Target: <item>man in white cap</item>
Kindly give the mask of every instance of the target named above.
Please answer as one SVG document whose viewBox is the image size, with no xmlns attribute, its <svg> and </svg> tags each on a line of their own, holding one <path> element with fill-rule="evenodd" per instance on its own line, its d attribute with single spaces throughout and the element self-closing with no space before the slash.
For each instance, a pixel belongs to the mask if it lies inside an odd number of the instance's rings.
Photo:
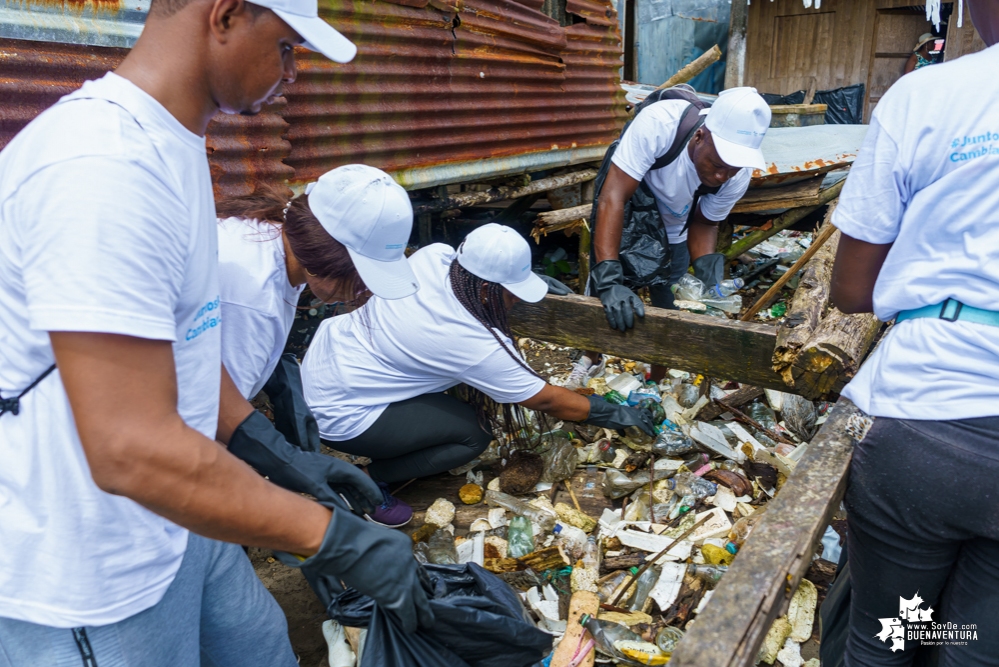
<svg viewBox="0 0 999 667">
<path fill-rule="evenodd" d="M 268 482 L 215 441 L 219 409 L 221 356 L 216 224 L 204 134 L 216 111 L 253 115 L 295 77 L 294 47 L 303 43 L 339 61 L 350 61 L 355 48 L 318 18 L 316 0 L 153 0 L 142 36 L 117 71 L 85 85 L 34 120 L 0 153 L 0 526 L 0 659 L 5 667 L 48 665 L 210 665 L 295 667 L 284 615 L 256 577 L 239 543 L 302 555 L 306 566 L 369 594 L 408 630 L 433 623 L 416 564 L 399 556 L 411 548 L 408 537 L 363 521 L 345 509 L 331 509 Z"/>
<path fill-rule="evenodd" d="M 601 169 L 591 221 L 594 225 L 592 267 L 588 292 L 601 298 L 610 327 L 623 331 L 633 327 L 635 314 L 644 317 L 644 305 L 634 290 L 648 286 L 653 307 L 673 308 L 672 287 L 693 263 L 695 275 L 711 287 L 723 278 L 724 256 L 715 252 L 719 225 L 748 188 L 752 170 L 766 168 L 760 147 L 770 122 L 770 109 L 754 88 L 743 87 L 723 91 L 709 109 L 690 92 L 670 88 L 642 104 L 616 144 L 610 148 Z M 583 377 L 593 362 L 588 356 L 581 359 L 569 380 L 570 386 Z M 653 378 L 658 380 L 665 369 L 653 368 Z"/>
</svg>

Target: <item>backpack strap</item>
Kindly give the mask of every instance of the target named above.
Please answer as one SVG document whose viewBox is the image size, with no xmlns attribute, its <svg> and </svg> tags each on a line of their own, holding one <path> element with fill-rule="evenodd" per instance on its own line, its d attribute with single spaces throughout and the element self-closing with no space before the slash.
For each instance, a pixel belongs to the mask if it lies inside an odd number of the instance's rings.
<svg viewBox="0 0 999 667">
<path fill-rule="evenodd" d="M 7 412 L 9 412 L 15 416 L 19 414 L 20 405 L 19 404 L 20 399 L 22 398 L 50 374 L 55 370 L 57 365 L 53 364 L 33 381 L 22 391 L 16 397 L 3 399 L 5 398 L 0 397 L 0 416 Z"/>
<path fill-rule="evenodd" d="M 708 187 L 702 183 L 694 193 L 693 200 L 682 230 L 681 235 L 687 232 L 691 222 L 692 218 L 696 212 L 699 200 L 702 196 L 709 194 L 715 194 L 720 190 L 721 186 Z"/>
<path fill-rule="evenodd" d="M 700 115 L 701 109 L 691 103 L 684 111 L 679 122 L 673 142 L 667 152 L 663 155 L 658 157 L 650 168 L 650 171 L 663 168 L 676 160 L 682 150 L 684 150 L 696 131 L 703 125 L 706 117 Z"/>
</svg>

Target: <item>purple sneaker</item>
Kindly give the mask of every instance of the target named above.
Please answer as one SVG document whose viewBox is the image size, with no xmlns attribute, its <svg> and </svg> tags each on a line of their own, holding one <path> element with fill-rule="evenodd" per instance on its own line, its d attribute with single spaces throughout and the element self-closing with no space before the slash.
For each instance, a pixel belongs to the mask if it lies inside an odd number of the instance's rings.
<svg viewBox="0 0 999 667">
<path fill-rule="evenodd" d="M 372 514 L 364 516 L 368 521 L 392 528 L 397 528 L 405 525 L 411 520 L 413 513 L 412 507 L 396 498 L 390 494 L 388 485 L 382 482 L 376 482 L 382 492 L 384 501 Z"/>
</svg>

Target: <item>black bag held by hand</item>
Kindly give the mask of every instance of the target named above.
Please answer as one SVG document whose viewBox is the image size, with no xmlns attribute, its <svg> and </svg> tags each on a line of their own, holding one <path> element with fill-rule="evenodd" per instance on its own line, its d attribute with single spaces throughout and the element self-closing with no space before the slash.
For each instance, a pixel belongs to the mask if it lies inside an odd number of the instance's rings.
<svg viewBox="0 0 999 667">
<path fill-rule="evenodd" d="M 327 608 L 329 617 L 347 627 L 368 627 L 360 667 L 528 667 L 541 661 L 551 651 L 553 636 L 539 629 L 528 618 L 518 595 L 504 581 L 477 565 L 469 563 L 461 565 L 424 565 L 430 603 L 435 618 L 434 629 L 405 634 L 392 616 L 381 611 L 372 599 L 351 588 L 333 598 Z"/>
</svg>

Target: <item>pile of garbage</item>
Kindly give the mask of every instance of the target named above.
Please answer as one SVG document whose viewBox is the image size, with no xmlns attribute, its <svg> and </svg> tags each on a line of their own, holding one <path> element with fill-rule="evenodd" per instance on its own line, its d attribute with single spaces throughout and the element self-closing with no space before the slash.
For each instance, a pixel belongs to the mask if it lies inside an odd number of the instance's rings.
<svg viewBox="0 0 999 667">
<path fill-rule="evenodd" d="M 633 427 L 622 433 L 582 424 L 560 423 L 541 433 L 537 451 L 511 451 L 509 438 L 501 434 L 479 458 L 450 473 L 466 478 L 455 498 L 438 498 L 425 512 L 424 523 L 412 533 L 415 557 L 423 563 L 445 565 L 475 563 L 500 577 L 517 591 L 539 627 L 553 636 L 555 647 L 575 626 L 578 638 L 584 627 L 599 658 L 623 665 L 665 664 L 766 511 L 770 500 L 793 471 L 830 406 L 772 390 L 748 405 L 728 406 L 725 402 L 739 385 L 712 386 L 705 378 L 674 370 L 658 385 L 648 379 L 648 365 L 609 357 L 581 380 L 575 377 L 576 390 L 649 411 L 659 428 L 654 438 Z M 798 647 L 811 636 L 817 598 L 815 586 L 803 579 L 788 613 L 774 624 L 759 658 L 765 663 L 796 667 L 804 664 Z M 602 490 L 603 504 L 580 505 L 569 481 L 574 477 Z M 597 597 L 592 612 L 570 620 L 569 599 L 581 591 Z M 456 508 L 482 508 L 466 532 L 455 528 Z M 573 502 L 552 502 L 561 483 Z M 542 429 L 543 422 L 533 421 L 531 428 Z"/>
</svg>

